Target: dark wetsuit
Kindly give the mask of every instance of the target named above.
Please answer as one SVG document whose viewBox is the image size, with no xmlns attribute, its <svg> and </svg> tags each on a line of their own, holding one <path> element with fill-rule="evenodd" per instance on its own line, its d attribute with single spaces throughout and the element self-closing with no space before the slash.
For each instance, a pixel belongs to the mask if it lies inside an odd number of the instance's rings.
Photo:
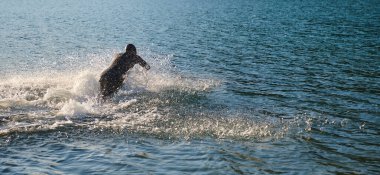
<svg viewBox="0 0 380 175">
<path fill-rule="evenodd" d="M 124 80 L 124 76 L 130 68 L 131 69 L 137 63 L 148 70 L 150 67 L 141 57 L 137 55 L 133 52 L 130 52 L 126 51 L 128 52 L 118 54 L 111 66 L 102 73 L 99 81 L 100 83 L 100 96 L 104 99 L 113 95 L 121 87 Z"/>
</svg>

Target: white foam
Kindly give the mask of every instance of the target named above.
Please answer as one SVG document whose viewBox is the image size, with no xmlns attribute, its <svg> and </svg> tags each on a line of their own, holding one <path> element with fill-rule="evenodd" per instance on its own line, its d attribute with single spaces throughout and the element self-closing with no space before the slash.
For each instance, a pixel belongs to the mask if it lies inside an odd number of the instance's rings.
<svg viewBox="0 0 380 175">
<path fill-rule="evenodd" d="M 173 89 L 189 91 L 206 91 L 221 84 L 221 81 L 216 80 L 212 79 L 186 77 L 178 73 L 162 72 L 158 70 L 154 70 L 144 71 L 137 68 L 131 71 L 128 76 L 126 83 L 126 85 L 135 88 L 144 88 L 149 91 L 156 92 L 169 89 Z"/>
<path fill-rule="evenodd" d="M 4 109 L 16 106 L 24 106 L 29 103 L 25 100 L 23 99 L 2 99 L 4 100 L 0 100 L 0 109 Z"/>
<path fill-rule="evenodd" d="M 126 102 L 122 102 L 118 104 L 119 105 L 113 107 L 114 110 L 126 109 L 127 108 L 136 103 L 137 103 L 137 99 L 132 99 Z"/>
<path fill-rule="evenodd" d="M 46 93 L 43 97 L 43 100 L 48 101 L 56 100 L 56 102 L 67 101 L 73 96 L 70 91 L 63 89 L 49 88 Z"/>
<path fill-rule="evenodd" d="M 82 96 L 93 97 L 97 95 L 99 91 L 99 84 L 97 78 L 95 74 L 88 71 L 85 71 L 81 73 L 75 79 L 75 81 L 72 89 L 71 92 L 77 96 Z"/>
<path fill-rule="evenodd" d="M 91 114 L 93 110 L 89 104 L 85 103 L 81 103 L 71 99 L 67 102 L 69 103 L 65 103 L 62 108 L 61 108 L 57 114 L 57 116 L 75 116 L 85 114 Z"/>
</svg>

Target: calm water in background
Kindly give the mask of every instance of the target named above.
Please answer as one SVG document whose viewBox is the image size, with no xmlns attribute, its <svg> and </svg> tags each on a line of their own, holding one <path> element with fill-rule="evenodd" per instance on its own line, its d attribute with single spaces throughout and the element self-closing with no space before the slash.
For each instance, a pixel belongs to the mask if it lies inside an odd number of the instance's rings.
<svg viewBox="0 0 380 175">
<path fill-rule="evenodd" d="M 14 0 L 0 2 L 0 142 L 0 174 L 45 174 L 211 174 L 339 174 L 380 174 L 380 5 L 378 1 L 230 1 L 226 0 L 210 1 L 177 1 L 171 0 L 149 1 L 103 1 L 99 0 L 81 1 Z M 145 73 L 138 65 L 131 71 L 124 86 L 111 102 L 100 104 L 96 101 L 98 75 L 111 63 L 114 53 L 121 52 L 127 43 L 133 43 L 137 46 L 138 52 L 153 68 Z"/>
</svg>

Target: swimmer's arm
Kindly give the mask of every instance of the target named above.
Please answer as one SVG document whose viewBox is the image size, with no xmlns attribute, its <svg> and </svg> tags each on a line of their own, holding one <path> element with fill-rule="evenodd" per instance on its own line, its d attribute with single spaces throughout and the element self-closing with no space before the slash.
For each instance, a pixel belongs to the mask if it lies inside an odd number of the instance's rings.
<svg viewBox="0 0 380 175">
<path fill-rule="evenodd" d="M 137 59 L 140 66 L 144 67 L 147 71 L 148 70 L 150 69 L 149 63 L 148 65 L 147 62 L 141 58 L 141 57 L 137 55 Z"/>
</svg>

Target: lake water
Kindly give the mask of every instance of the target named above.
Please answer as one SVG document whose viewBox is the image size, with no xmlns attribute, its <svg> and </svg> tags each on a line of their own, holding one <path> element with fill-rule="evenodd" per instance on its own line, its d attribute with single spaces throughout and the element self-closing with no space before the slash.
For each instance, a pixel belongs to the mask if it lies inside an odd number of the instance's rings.
<svg viewBox="0 0 380 175">
<path fill-rule="evenodd" d="M 140 0 L 91 0 L 87 1 L 69 0 L 14 0 L 0 1 L 0 174 L 380 174 L 380 2 L 375 0 L 302 1 L 230 0 L 160 0 L 156 1 Z M 123 87 L 110 102 L 99 104 L 97 100 L 99 74 L 110 65 L 115 54 L 123 51 L 128 42 L 136 45 L 138 54 L 152 66 L 151 70 L 145 72 L 138 64 L 130 71 Z"/>
</svg>

